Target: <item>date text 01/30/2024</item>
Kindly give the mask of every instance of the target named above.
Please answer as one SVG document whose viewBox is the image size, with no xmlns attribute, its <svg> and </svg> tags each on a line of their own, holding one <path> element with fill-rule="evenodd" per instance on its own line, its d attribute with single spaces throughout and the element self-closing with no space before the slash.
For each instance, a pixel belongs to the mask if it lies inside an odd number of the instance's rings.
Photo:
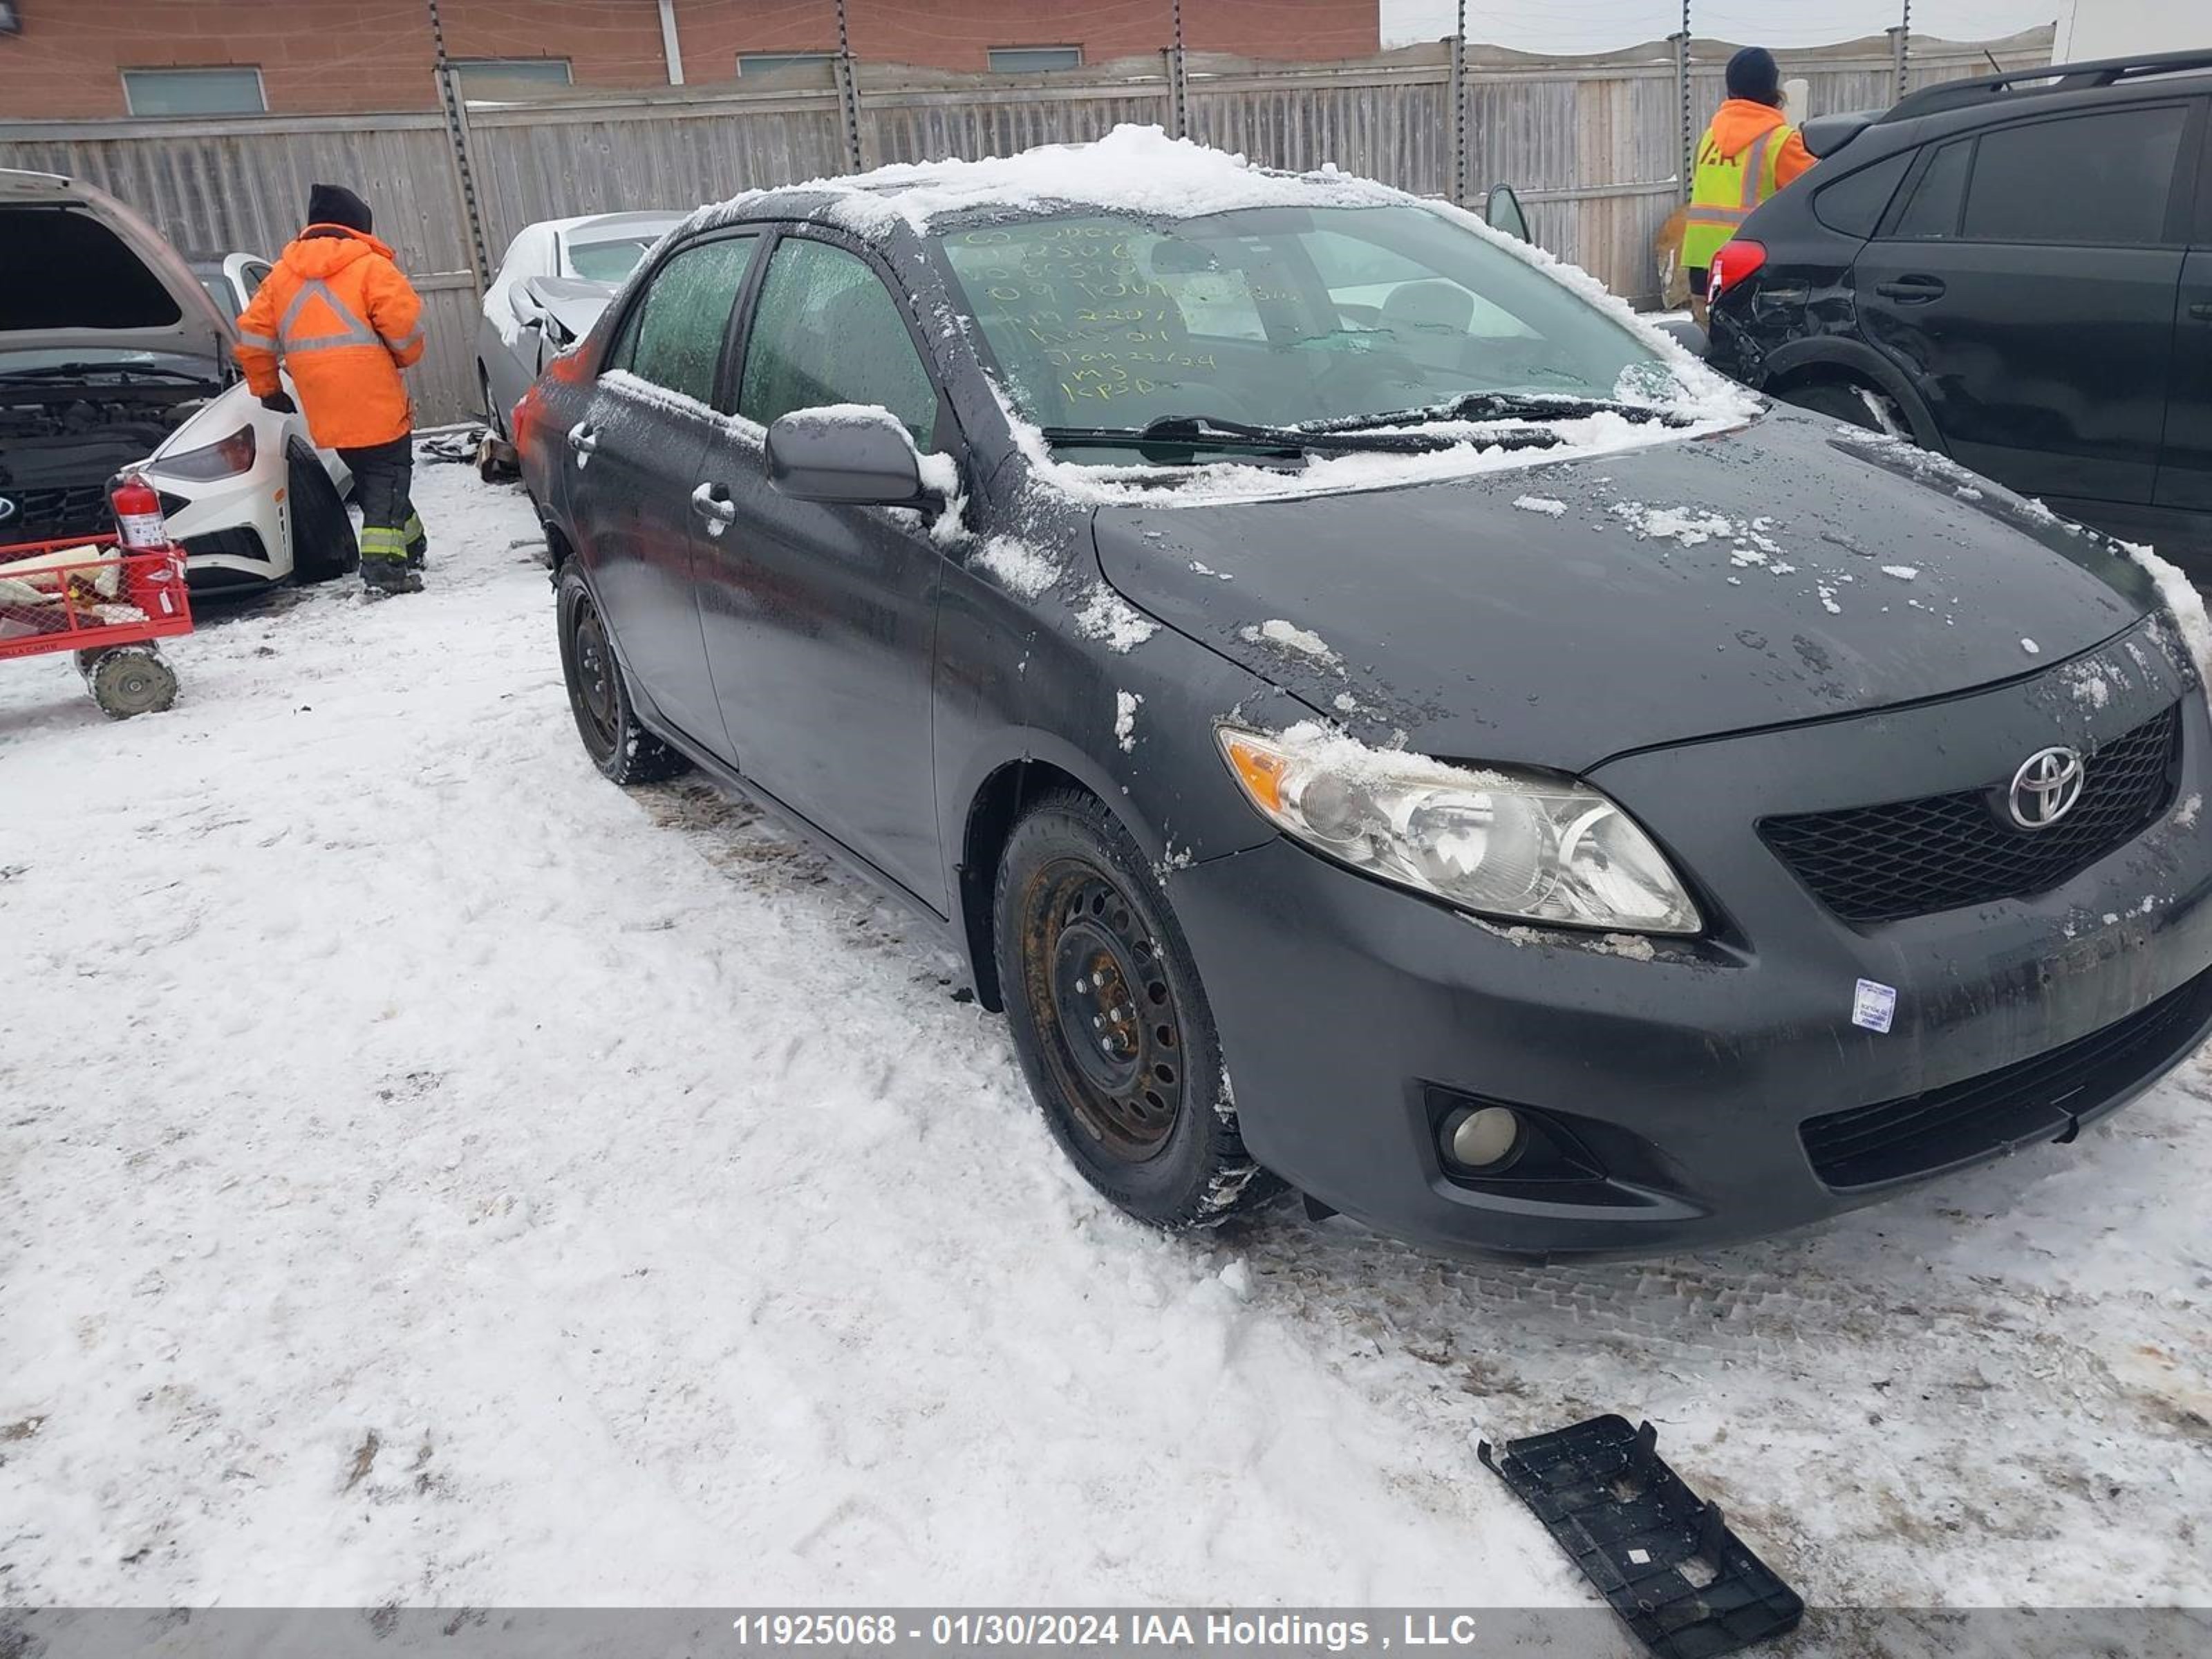
<svg viewBox="0 0 2212 1659">
<path fill-rule="evenodd" d="M 1124 1647 L 1271 1652 L 1292 1645 L 1333 1653 L 1469 1647 L 1484 1639 L 1484 1620 L 1474 1613 L 1410 1612 L 1400 1615 L 1395 1632 L 1381 1620 L 1279 1612 L 1052 1612 L 997 1609 L 922 1614 L 753 1613 L 734 1618 L 731 1630 L 743 1644 L 897 1649 L 904 1646 L 1118 1650 Z"/>
</svg>

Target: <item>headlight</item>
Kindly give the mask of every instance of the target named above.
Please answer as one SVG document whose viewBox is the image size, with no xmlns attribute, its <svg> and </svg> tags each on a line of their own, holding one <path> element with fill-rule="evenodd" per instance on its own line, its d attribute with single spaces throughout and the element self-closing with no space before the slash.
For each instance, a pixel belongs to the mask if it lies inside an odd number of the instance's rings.
<svg viewBox="0 0 2212 1659">
<path fill-rule="evenodd" d="M 1309 722 L 1271 737 L 1224 725 L 1217 733 L 1225 759 L 1246 794 L 1262 814 L 1303 842 L 1349 866 L 1485 915 L 1619 931 L 1675 934 L 1698 933 L 1703 926 L 1697 908 L 1660 851 L 1635 822 L 1601 793 L 1579 782 L 1508 770 L 1471 771 L 1418 756 L 1376 751 Z"/>
<path fill-rule="evenodd" d="M 258 447 L 254 428 L 247 424 L 213 444 L 155 459 L 152 465 L 155 471 L 166 475 L 197 480 L 212 480 L 238 475 L 248 471 L 255 462 Z"/>
</svg>

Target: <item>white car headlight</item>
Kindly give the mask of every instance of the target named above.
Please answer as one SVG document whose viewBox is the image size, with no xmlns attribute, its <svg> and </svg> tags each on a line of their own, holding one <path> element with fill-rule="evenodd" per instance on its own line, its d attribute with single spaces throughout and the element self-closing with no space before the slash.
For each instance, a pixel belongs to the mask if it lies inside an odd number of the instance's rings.
<svg viewBox="0 0 2212 1659">
<path fill-rule="evenodd" d="M 1415 755 L 1376 751 L 1310 724 L 1271 736 L 1224 725 L 1217 729 L 1222 753 L 1246 795 L 1263 815 L 1306 845 L 1353 867 L 1487 916 L 1625 932 L 1694 934 L 1703 925 L 1696 906 L 1660 851 L 1636 823 L 1600 792 L 1577 781 L 1506 769 L 1468 770 Z"/>
<path fill-rule="evenodd" d="M 257 459 L 258 441 L 254 428 L 249 423 L 212 444 L 155 458 L 151 465 L 159 473 L 191 480 L 208 481 L 240 475 L 250 470 Z"/>
</svg>

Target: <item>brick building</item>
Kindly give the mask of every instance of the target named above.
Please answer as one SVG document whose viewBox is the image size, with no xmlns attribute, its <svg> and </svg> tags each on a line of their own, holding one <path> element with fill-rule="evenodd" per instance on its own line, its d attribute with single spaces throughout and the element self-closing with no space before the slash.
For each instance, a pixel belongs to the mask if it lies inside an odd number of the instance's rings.
<svg viewBox="0 0 2212 1659">
<path fill-rule="evenodd" d="M 229 113 L 323 113 L 434 107 L 430 0 L 13 0 L 0 14 L 0 120 Z M 471 91 L 487 95 L 547 83 L 611 89 L 726 82 L 838 50 L 836 0 L 435 0 L 447 50 Z M 1032 72 L 1158 52 L 1174 38 L 1172 0 L 846 0 L 851 48 L 856 58 L 973 71 Z M 1358 57 L 1379 50 L 1379 0 L 1182 0 L 1185 47 L 1282 60 Z"/>
</svg>

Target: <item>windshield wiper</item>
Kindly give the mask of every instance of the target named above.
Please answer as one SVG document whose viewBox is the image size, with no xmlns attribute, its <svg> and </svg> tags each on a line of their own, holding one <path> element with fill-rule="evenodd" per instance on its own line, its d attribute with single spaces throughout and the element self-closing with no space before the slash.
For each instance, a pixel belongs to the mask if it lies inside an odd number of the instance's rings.
<svg viewBox="0 0 2212 1659">
<path fill-rule="evenodd" d="M 1375 426 L 1391 427 L 1425 422 L 1511 420 L 1564 420 L 1584 418 L 1601 414 L 1614 414 L 1632 422 L 1658 422 L 1672 427 L 1686 427 L 1693 422 L 1680 414 L 1650 406 L 1569 394 L 1509 391 L 1468 391 L 1442 404 L 1322 423 L 1322 429 L 1333 432 L 1362 431 Z"/>
<path fill-rule="evenodd" d="M 1139 428 L 1045 427 L 1042 436 L 1054 447 L 1134 448 L 1150 462 L 1188 462 L 1199 450 L 1287 458 L 1314 453 L 1430 453 L 1455 447 L 1455 441 L 1437 434 L 1417 432 L 1380 432 L 1337 426 L 1263 426 L 1210 416 L 1163 416 Z M 1501 443 L 1517 440 L 1533 447 L 1547 447 L 1559 441 L 1554 434 L 1533 428 L 1522 434 L 1500 434 Z"/>
</svg>

